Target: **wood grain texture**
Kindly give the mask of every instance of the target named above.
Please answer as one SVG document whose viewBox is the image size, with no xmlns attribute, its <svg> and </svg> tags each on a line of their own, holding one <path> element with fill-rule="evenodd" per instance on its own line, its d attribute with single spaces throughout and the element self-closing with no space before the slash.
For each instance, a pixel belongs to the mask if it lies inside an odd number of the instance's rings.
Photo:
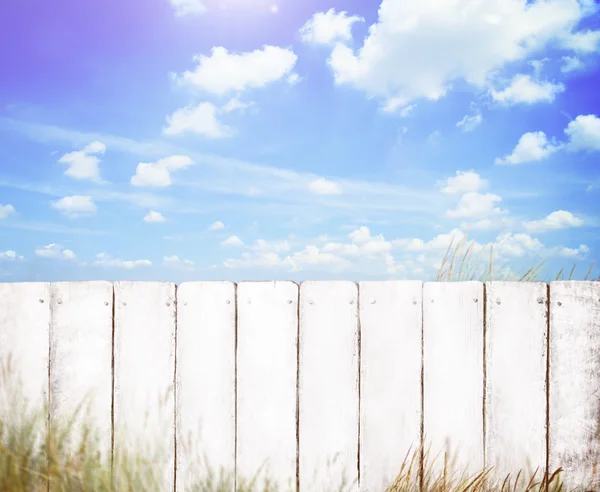
<svg viewBox="0 0 600 492">
<path fill-rule="evenodd" d="M 550 383 L 549 462 L 551 472 L 559 466 L 564 469 L 563 476 L 568 488 L 590 486 L 579 490 L 597 490 L 600 486 L 600 303 L 600 282 L 581 282 L 557 281 L 550 284 Z"/>
<path fill-rule="evenodd" d="M 483 398 L 484 394 L 483 377 L 483 283 L 473 282 L 428 282 L 424 284 L 423 296 L 424 310 L 423 318 L 424 340 L 424 417 L 425 451 L 431 446 L 430 461 L 436 460 L 432 467 L 433 473 L 441 473 L 444 462 L 444 452 L 448 457 L 448 463 L 458 478 L 464 473 L 470 476 L 482 470 L 484 465 L 483 424 Z"/>
<path fill-rule="evenodd" d="M 358 341 L 358 289 L 356 283 L 345 281 L 318 282 L 308 281 L 300 284 L 300 345 L 299 426 L 300 490 L 306 492 L 317 491 L 358 490 L 358 436 L 359 414 L 358 380 L 359 374 Z"/>
<path fill-rule="evenodd" d="M 153 464 L 152 471 L 158 473 L 161 490 L 172 492 L 174 479 L 174 411 L 173 388 L 175 373 L 175 284 L 168 282 L 134 282 L 120 281 L 115 283 L 115 322 L 114 363 L 115 367 L 114 404 L 115 457 L 123 450 L 140 453 Z"/>
<path fill-rule="evenodd" d="M 379 492 L 385 490 L 395 479 L 409 450 L 416 452 L 420 444 L 421 408 L 421 349 L 422 327 L 422 281 L 370 281 L 359 283 L 360 301 L 359 307 L 361 332 L 360 443 L 360 490 L 364 492 Z"/>
<path fill-rule="evenodd" d="M 113 286 L 111 282 L 61 282 L 51 284 L 51 298 L 52 322 L 50 328 L 50 418 L 51 424 L 63 425 L 76 414 L 77 408 L 81 405 L 69 436 L 73 452 L 79 444 L 85 426 L 90 425 L 95 432 L 91 437 L 97 440 L 98 449 L 101 453 L 101 458 L 110 464 L 112 424 L 111 410 L 112 402 L 112 343 L 113 311 Z"/>
<path fill-rule="evenodd" d="M 177 288 L 177 375 L 176 398 L 177 436 L 177 491 L 189 490 L 209 469 L 218 474 L 220 469 L 232 474 L 235 468 L 235 361 L 236 285 L 231 282 L 185 282 Z"/>
<path fill-rule="evenodd" d="M 238 286 L 237 414 L 237 464 L 238 486 L 241 478 L 248 480 L 261 468 L 257 484 L 258 488 L 264 484 L 264 478 L 269 477 L 280 491 L 296 491 L 296 390 L 297 368 L 298 300 L 298 285 L 287 281 L 268 282 L 241 282 Z"/>
<path fill-rule="evenodd" d="M 486 454 L 486 468 L 494 466 L 493 475 L 502 480 L 510 473 L 513 477 L 523 468 L 522 475 L 528 479 L 538 468 L 536 476 L 540 480 L 546 466 L 546 380 L 547 358 L 547 284 L 536 282 L 505 282 L 495 281 L 486 283 Z"/>
</svg>

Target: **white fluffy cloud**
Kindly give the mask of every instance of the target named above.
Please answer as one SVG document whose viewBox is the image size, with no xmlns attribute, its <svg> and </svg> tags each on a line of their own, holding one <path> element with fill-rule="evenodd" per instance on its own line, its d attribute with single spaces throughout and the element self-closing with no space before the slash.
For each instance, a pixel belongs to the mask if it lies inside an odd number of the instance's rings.
<svg viewBox="0 0 600 492">
<path fill-rule="evenodd" d="M 505 157 L 496 159 L 496 164 L 519 164 L 529 162 L 542 160 L 562 148 L 561 144 L 549 141 L 545 133 L 541 131 L 529 132 L 522 135 L 512 153 Z"/>
<path fill-rule="evenodd" d="M 244 245 L 243 241 L 237 236 L 230 236 L 222 242 L 221 243 L 222 246 L 229 247 L 239 247 Z"/>
<path fill-rule="evenodd" d="M 11 261 L 16 260 L 23 260 L 24 258 L 23 256 L 19 256 L 14 250 L 8 250 L 6 251 L 0 251 L 0 261 L 5 260 Z"/>
<path fill-rule="evenodd" d="M 109 267 L 120 268 L 130 270 L 139 267 L 145 267 L 152 266 L 152 263 L 148 260 L 124 260 L 113 258 L 109 255 L 105 253 L 101 253 L 96 255 L 96 259 L 93 263 L 93 265 L 103 267 Z"/>
<path fill-rule="evenodd" d="M 209 226 L 209 230 L 219 230 L 224 228 L 225 227 L 222 221 L 216 221 Z"/>
<path fill-rule="evenodd" d="M 99 165 L 101 161 L 96 155 L 105 153 L 106 147 L 104 143 L 96 141 L 89 144 L 79 151 L 74 151 L 63 155 L 57 162 L 67 164 L 68 167 L 64 174 L 75 179 L 84 180 L 90 180 L 97 183 L 104 183 L 100 176 Z"/>
<path fill-rule="evenodd" d="M 167 123 L 163 130 L 163 134 L 168 136 L 181 134 L 187 132 L 194 133 L 205 137 L 214 139 L 230 137 L 234 135 L 233 129 L 219 122 L 217 118 L 218 108 L 213 104 L 206 101 L 195 106 L 188 106 L 177 110 L 171 115 L 167 117 Z"/>
<path fill-rule="evenodd" d="M 510 85 L 501 91 L 491 90 L 490 93 L 493 100 L 507 104 L 525 103 L 530 104 L 542 102 L 552 102 L 558 93 L 564 92 L 565 87 L 562 83 L 555 84 L 548 82 L 536 82 L 528 75 L 519 74 L 514 77 Z"/>
<path fill-rule="evenodd" d="M 52 207 L 60 212 L 67 217 L 71 219 L 95 214 L 97 212 L 97 208 L 91 196 L 86 196 L 72 195 L 74 196 L 65 197 L 52 203 Z"/>
<path fill-rule="evenodd" d="M 161 223 L 166 221 L 166 219 L 163 215 L 162 213 L 152 210 L 150 210 L 146 216 L 143 219 L 144 222 L 153 223 Z"/>
<path fill-rule="evenodd" d="M 53 243 L 37 249 L 35 251 L 36 256 L 44 258 L 54 259 L 75 260 L 76 256 L 74 252 L 70 249 L 66 249 L 62 246 L 58 244 Z"/>
<path fill-rule="evenodd" d="M 10 204 L 4 205 L 0 204 L 0 219 L 3 219 L 14 213 L 15 213 L 15 208 L 11 205 Z"/>
<path fill-rule="evenodd" d="M 584 65 L 578 57 L 568 56 L 563 56 L 562 58 L 563 64 L 560 69 L 562 73 L 569 73 L 578 70 L 582 69 Z"/>
<path fill-rule="evenodd" d="M 201 0 L 169 0 L 170 3 L 174 11 L 176 16 L 181 17 L 192 15 L 197 15 L 206 12 L 206 8 Z"/>
<path fill-rule="evenodd" d="M 572 227 L 580 227 L 584 222 L 583 220 L 575 216 L 570 212 L 562 210 L 560 210 L 550 213 L 545 219 L 524 222 L 523 225 L 527 231 L 540 233 L 543 232 L 562 229 Z"/>
<path fill-rule="evenodd" d="M 441 191 L 446 194 L 460 194 L 480 191 L 488 186 L 488 181 L 480 177 L 480 175 L 473 170 L 468 171 L 457 171 L 456 176 L 447 178 L 446 180 L 438 182 L 438 186 L 442 186 Z"/>
<path fill-rule="evenodd" d="M 419 98 L 438 99 L 449 90 L 453 81 L 461 80 L 484 89 L 494 73 L 509 63 L 525 60 L 531 55 L 552 42 L 559 41 L 568 48 L 593 43 L 587 39 L 596 35 L 581 38 L 581 34 L 573 35 L 573 30 L 580 20 L 592 11 L 575 0 L 554 0 L 526 2 L 522 0 L 432 0 L 412 1 L 382 0 L 377 23 L 373 25 L 358 52 L 340 42 L 335 45 L 329 61 L 336 84 L 347 84 L 386 101 L 394 100 L 397 108 Z"/>
<path fill-rule="evenodd" d="M 190 268 L 194 267 L 194 262 L 190 260 L 185 259 L 181 259 L 176 255 L 171 256 L 163 256 L 163 262 L 165 265 L 172 266 Z"/>
<path fill-rule="evenodd" d="M 482 116 L 479 112 L 474 115 L 465 115 L 460 121 L 456 123 L 456 127 L 461 128 L 464 132 L 468 132 L 472 131 L 480 125 L 482 121 Z"/>
<path fill-rule="evenodd" d="M 570 122 L 565 130 L 565 134 L 568 136 L 569 140 L 567 147 L 568 150 L 579 151 L 579 150 L 600 151 L 600 118 L 592 114 L 587 115 L 580 115 Z"/>
<path fill-rule="evenodd" d="M 570 258 L 577 258 L 582 259 L 590 250 L 587 245 L 582 244 L 577 248 L 573 248 L 563 247 L 558 249 L 558 255 L 563 257 Z"/>
<path fill-rule="evenodd" d="M 136 168 L 136 173 L 131 179 L 131 184 L 135 186 L 144 187 L 165 187 L 172 184 L 172 180 L 171 173 L 185 169 L 194 163 L 190 157 L 182 155 L 175 155 L 161 159 L 154 163 L 139 163 Z"/>
<path fill-rule="evenodd" d="M 200 55 L 193 57 L 198 66 L 192 71 L 186 71 L 175 77 L 177 82 L 209 93 L 217 96 L 221 96 L 234 91 L 240 92 L 250 88 L 259 88 L 291 76 L 298 57 L 290 50 L 275 46 L 265 46 L 252 52 L 238 53 L 229 53 L 225 47 L 213 47 L 210 56 Z"/>
<path fill-rule="evenodd" d="M 503 200 L 500 196 L 489 193 L 483 194 L 476 192 L 470 192 L 463 195 L 457 204 L 456 209 L 447 211 L 446 216 L 450 218 L 466 218 L 481 219 L 486 218 L 491 215 L 495 215 L 504 213 L 506 212 L 495 206 Z"/>
<path fill-rule="evenodd" d="M 324 178 L 319 178 L 314 180 L 309 183 L 308 188 L 311 193 L 322 195 L 335 195 L 342 194 L 342 189 L 340 185 L 334 182 L 327 180 Z"/>
<path fill-rule="evenodd" d="M 300 29 L 301 38 L 304 43 L 327 45 L 338 41 L 342 42 L 346 42 L 352 39 L 351 28 L 353 23 L 358 22 L 364 22 L 364 18 L 357 16 L 348 16 L 346 10 L 336 13 L 334 7 L 325 12 L 319 12 L 314 14 L 311 19 L 304 24 Z"/>
</svg>

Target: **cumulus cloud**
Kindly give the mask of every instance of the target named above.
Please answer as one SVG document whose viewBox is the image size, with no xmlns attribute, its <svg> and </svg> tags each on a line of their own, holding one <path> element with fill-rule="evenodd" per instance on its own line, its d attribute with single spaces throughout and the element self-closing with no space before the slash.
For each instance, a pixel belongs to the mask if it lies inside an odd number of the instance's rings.
<svg viewBox="0 0 600 492">
<path fill-rule="evenodd" d="M 163 215 L 162 213 L 152 210 L 150 210 L 143 219 L 144 222 L 153 223 L 161 223 L 166 221 L 166 219 Z"/>
<path fill-rule="evenodd" d="M 168 136 L 181 134 L 186 132 L 193 133 L 212 139 L 226 138 L 234 135 L 233 129 L 219 122 L 217 118 L 217 107 L 213 104 L 206 101 L 195 106 L 188 106 L 177 110 L 171 115 L 167 117 L 167 124 L 163 129 L 163 134 Z"/>
<path fill-rule="evenodd" d="M 52 207 L 60 212 L 67 217 L 72 219 L 80 217 L 93 215 L 97 212 L 97 208 L 91 196 L 86 196 L 72 195 L 74 196 L 65 197 L 52 203 Z"/>
<path fill-rule="evenodd" d="M 600 151 L 600 118 L 592 114 L 587 115 L 580 115 L 570 122 L 565 130 L 565 133 L 569 139 L 567 146 L 567 150 L 577 151 L 581 150 L 594 151 Z"/>
<path fill-rule="evenodd" d="M 503 200 L 500 196 L 489 193 L 483 194 L 476 192 L 469 192 L 462 196 L 454 210 L 448 210 L 445 215 L 450 218 L 486 218 L 491 215 L 507 213 L 495 205 Z"/>
<path fill-rule="evenodd" d="M 556 0 L 527 2 L 520 0 L 493 0 L 482 2 L 475 0 L 448 0 L 408 2 L 393 0 L 382 0 L 378 13 L 378 20 L 370 29 L 358 52 L 340 42 L 336 44 L 328 61 L 333 73 L 336 84 L 346 84 L 364 92 L 369 96 L 381 98 L 385 103 L 392 100 L 400 107 L 420 98 L 436 100 L 445 95 L 454 81 L 463 81 L 480 88 L 485 88 L 496 72 L 507 64 L 524 60 L 553 42 L 559 41 L 570 50 L 579 47 L 592 47 L 594 34 L 573 33 L 573 28 L 591 11 L 576 0 Z"/>
<path fill-rule="evenodd" d="M 562 59 L 563 63 L 560 69 L 562 73 L 568 73 L 582 69 L 584 65 L 578 57 L 568 56 L 564 56 L 560 59 Z"/>
<path fill-rule="evenodd" d="M 554 141 L 549 141 L 547 136 L 542 130 L 535 132 L 529 132 L 522 135 L 511 154 L 503 158 L 497 158 L 495 161 L 496 164 L 506 164 L 511 165 L 542 160 L 561 149 L 562 145 L 558 144 Z"/>
<path fill-rule="evenodd" d="M 172 7 L 176 16 L 181 17 L 202 14 L 206 12 L 206 8 L 201 0 L 169 0 Z"/>
<path fill-rule="evenodd" d="M 456 127 L 461 128 L 464 132 L 468 132 L 472 131 L 480 125 L 482 121 L 482 116 L 479 112 L 474 115 L 465 115 L 460 121 L 456 123 Z"/>
<path fill-rule="evenodd" d="M 524 103 L 529 104 L 543 102 L 552 102 L 558 93 L 564 92 L 565 88 L 564 84 L 555 84 L 548 82 L 536 82 L 528 75 L 519 74 L 514 77 L 510 85 L 501 91 L 491 90 L 490 93 L 494 101 L 510 104 Z"/>
<path fill-rule="evenodd" d="M 325 12 L 319 12 L 314 14 L 300 29 L 301 38 L 303 42 L 311 44 L 329 45 L 335 42 L 346 42 L 352 40 L 351 28 L 353 23 L 360 22 L 364 22 L 364 18 L 357 16 L 348 16 L 346 10 L 336 13 L 334 7 Z"/>
<path fill-rule="evenodd" d="M 222 242 L 221 243 L 222 246 L 229 247 L 239 247 L 244 245 L 243 241 L 237 236 L 230 236 Z"/>
<path fill-rule="evenodd" d="M 580 227 L 584 222 L 583 220 L 575 216 L 570 212 L 562 210 L 553 212 L 543 219 L 524 222 L 523 225 L 527 231 L 540 233 L 549 231 L 558 230 L 571 227 Z"/>
<path fill-rule="evenodd" d="M 183 267 L 188 269 L 194 267 L 194 262 L 190 260 L 185 259 L 181 259 L 176 255 L 171 256 L 163 256 L 163 263 L 168 266 Z"/>
<path fill-rule="evenodd" d="M 224 228 L 226 226 L 220 221 L 216 221 L 209 226 L 209 230 L 219 230 Z"/>
<path fill-rule="evenodd" d="M 10 204 L 4 205 L 0 204 L 0 220 L 6 218 L 10 215 L 14 213 L 15 213 L 15 208 L 11 205 Z"/>
<path fill-rule="evenodd" d="M 582 244 L 577 248 L 571 248 L 565 247 L 559 248 L 558 253 L 559 256 L 569 258 L 574 258 L 581 259 L 585 257 L 590 250 L 587 245 Z"/>
<path fill-rule="evenodd" d="M 100 176 L 99 165 L 101 161 L 97 156 L 105 153 L 106 147 L 104 143 L 98 141 L 94 141 L 86 146 L 81 150 L 68 153 L 64 155 L 57 161 L 68 166 L 64 174 L 78 180 L 89 180 L 98 183 L 104 183 Z"/>
<path fill-rule="evenodd" d="M 310 192 L 315 194 L 324 195 L 337 195 L 342 193 L 342 189 L 339 184 L 325 179 L 326 178 L 319 178 L 310 182 L 308 186 Z"/>
<path fill-rule="evenodd" d="M 190 157 L 182 155 L 175 155 L 161 159 L 154 163 L 139 163 L 136 168 L 136 173 L 131 179 L 131 184 L 135 186 L 144 187 L 166 187 L 173 183 L 171 173 L 185 169 L 194 164 Z"/>
<path fill-rule="evenodd" d="M 446 180 L 438 181 L 438 186 L 442 186 L 441 191 L 446 194 L 460 194 L 480 191 L 488 186 L 488 181 L 480 177 L 480 175 L 473 170 L 468 171 L 457 171 L 456 176 L 447 178 Z"/>
<path fill-rule="evenodd" d="M 105 253 L 101 253 L 96 255 L 96 259 L 93 263 L 93 265 L 103 267 L 109 267 L 120 268 L 124 269 L 129 270 L 139 267 L 147 267 L 152 266 L 151 261 L 143 259 L 141 260 L 124 260 L 113 258 L 109 255 Z"/>
<path fill-rule="evenodd" d="M 0 261 L 4 260 L 11 261 L 18 260 L 22 260 L 25 258 L 22 256 L 17 255 L 16 251 L 12 250 L 7 250 L 5 251 L 0 251 Z"/>
<path fill-rule="evenodd" d="M 66 249 L 62 246 L 58 244 L 53 243 L 37 249 L 35 251 L 36 256 L 44 258 L 53 259 L 71 260 L 75 260 L 76 256 L 74 252 L 70 249 Z"/>
<path fill-rule="evenodd" d="M 260 88 L 290 76 L 297 60 L 297 56 L 290 50 L 275 46 L 264 46 L 263 48 L 243 53 L 229 53 L 225 47 L 213 47 L 210 56 L 198 55 L 193 58 L 198 63 L 194 71 L 186 71 L 174 77 L 177 83 L 195 88 L 217 96 L 221 96 L 234 91 L 240 92 L 252 88 Z"/>
</svg>

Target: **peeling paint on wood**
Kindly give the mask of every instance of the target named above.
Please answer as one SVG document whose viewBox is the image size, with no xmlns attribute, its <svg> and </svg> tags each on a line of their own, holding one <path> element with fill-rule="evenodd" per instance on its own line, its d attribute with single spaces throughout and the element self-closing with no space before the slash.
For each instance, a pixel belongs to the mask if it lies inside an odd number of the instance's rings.
<svg viewBox="0 0 600 492">
<path fill-rule="evenodd" d="M 528 464 L 529 468 L 523 470 L 522 475 L 528 480 L 539 467 L 535 478 L 541 481 L 546 464 L 546 380 L 547 346 L 547 283 L 495 281 L 486 283 L 486 446 L 486 468 L 494 467 L 492 475 L 502 480 L 510 473 L 514 477 L 520 469 Z"/>
<path fill-rule="evenodd" d="M 300 383 L 299 387 L 300 409 L 299 421 L 300 443 L 300 488 L 304 491 L 317 491 L 338 490 L 344 477 L 347 485 L 343 490 L 358 491 L 358 422 L 359 418 L 358 377 L 358 289 L 356 283 L 345 281 L 333 281 L 329 282 L 307 281 L 300 284 Z"/>
<path fill-rule="evenodd" d="M 421 406 L 421 348 L 422 326 L 422 281 L 370 281 L 359 283 L 360 297 L 359 309 L 361 334 L 360 449 L 360 490 L 364 492 L 379 492 L 385 490 L 395 479 L 409 450 L 416 453 L 420 444 Z"/>
<path fill-rule="evenodd" d="M 238 339 L 237 362 L 237 465 L 238 485 L 242 476 L 247 480 L 255 475 L 262 465 L 261 472 L 258 476 L 257 487 L 261 488 L 266 477 L 270 477 L 282 492 L 295 491 L 296 485 L 296 397 L 298 310 L 298 285 L 288 281 L 271 282 L 241 282 L 238 286 Z"/>
<path fill-rule="evenodd" d="M 550 392 L 549 435 L 549 468 L 553 470 L 560 465 L 564 469 L 563 478 L 569 487 L 585 486 L 590 482 L 594 490 L 600 489 L 600 282 L 579 282 L 557 281 L 550 284 Z"/>
<path fill-rule="evenodd" d="M 185 282 L 177 288 L 177 379 L 176 394 L 177 440 L 177 491 L 185 491 L 207 473 L 207 464 L 214 472 L 222 468 L 232 474 L 235 466 L 235 333 L 236 313 L 235 302 L 236 288 L 233 282 Z M 205 453 L 209 463 L 204 462 L 203 453 Z"/>
</svg>

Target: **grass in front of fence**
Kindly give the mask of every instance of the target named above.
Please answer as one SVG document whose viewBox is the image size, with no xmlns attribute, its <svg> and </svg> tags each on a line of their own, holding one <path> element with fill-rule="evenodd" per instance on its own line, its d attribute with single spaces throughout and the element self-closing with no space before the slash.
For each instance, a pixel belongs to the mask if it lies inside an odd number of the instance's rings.
<svg viewBox="0 0 600 492">
<path fill-rule="evenodd" d="M 119 492 L 162 492 L 161 481 L 167 467 L 164 453 L 152 452 L 147 446 L 139 446 L 137 451 L 118 446 L 112 465 L 106 446 L 98 437 L 98 433 L 87 420 L 78 418 L 85 406 L 84 401 L 69 420 L 47 426 L 48 408 L 32 408 L 22 395 L 22 388 L 9 361 L 3 361 L 0 371 L 0 415 L 11 417 L 5 421 L 0 420 L 0 492 L 46 492 L 49 481 L 54 492 L 101 492 L 115 490 Z M 420 458 L 423 454 L 423 490 L 430 492 L 510 492 L 515 490 L 566 492 L 565 486 L 560 479 L 561 468 L 551 474 L 546 487 L 544 475 L 538 469 L 527 477 L 521 470 L 500 480 L 493 479 L 489 469 L 469 477 L 456 473 L 445 455 L 442 467 L 435 466 L 439 456 L 430 461 L 430 450 L 418 449 L 407 454 L 394 481 L 385 492 L 415 492 L 420 490 Z M 474 280 L 479 271 L 478 280 L 509 280 L 534 281 L 538 275 L 542 264 L 533 267 L 520 276 L 494 276 L 493 251 L 490 247 L 490 263 L 484 270 L 478 269 L 477 258 L 473 261 L 474 242 L 468 247 L 466 235 L 450 255 L 452 243 L 447 251 L 437 275 L 437 281 Z M 215 470 L 206 465 L 206 460 L 199 460 L 204 472 L 197 482 L 185 489 L 191 492 L 231 492 L 234 484 L 233 470 Z M 238 479 L 237 492 L 279 492 L 258 470 L 255 476 L 246 480 Z M 331 492 L 350 491 L 355 483 L 344 483 L 340 476 L 342 486 Z M 556 278 L 562 279 L 562 270 Z M 586 278 L 593 272 L 591 267 Z"/>
</svg>

